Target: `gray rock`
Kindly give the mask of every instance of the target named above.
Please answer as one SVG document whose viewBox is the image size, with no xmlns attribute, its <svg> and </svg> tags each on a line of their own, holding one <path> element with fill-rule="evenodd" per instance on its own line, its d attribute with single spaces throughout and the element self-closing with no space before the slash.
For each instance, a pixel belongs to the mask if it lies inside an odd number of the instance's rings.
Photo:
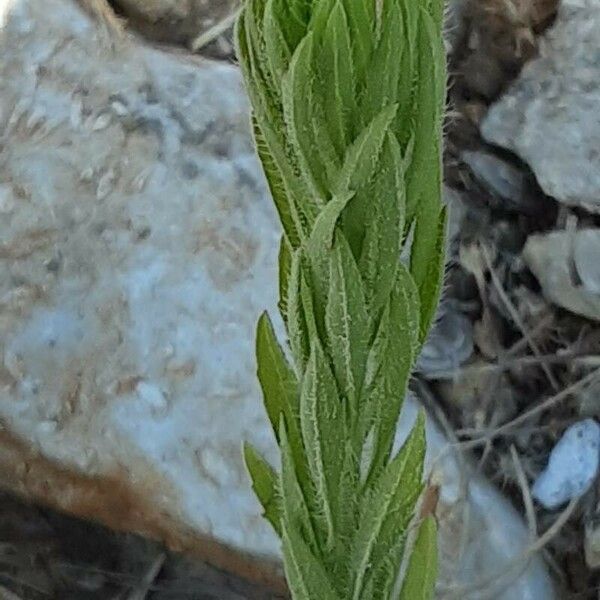
<svg viewBox="0 0 600 600">
<path fill-rule="evenodd" d="M 457 190 L 444 184 L 443 193 L 443 199 L 449 211 L 447 240 L 449 245 L 459 239 L 459 235 L 462 229 L 464 221 L 468 213 L 468 207 L 461 193 Z M 0 204 L 1 207 L 1 199 Z"/>
<path fill-rule="evenodd" d="M 500 198 L 508 201 L 513 205 L 519 206 L 523 201 L 527 190 L 526 183 L 526 176 L 523 171 L 505 161 L 493 154 L 481 151 L 464 151 L 461 155 L 462 159 L 469 167 L 476 178 L 491 192 Z"/>
<path fill-rule="evenodd" d="M 564 0 L 561 4 L 557 21 L 541 43 L 539 56 L 525 66 L 520 76 L 499 102 L 492 106 L 482 125 L 482 133 L 485 139 L 514 152 L 530 165 L 544 191 L 561 202 L 571 205 L 582 206 L 594 211 L 600 211 L 600 44 L 600 2 L 596 0 Z"/>
<path fill-rule="evenodd" d="M 600 261 L 600 229 L 586 229 L 575 232 L 557 231 L 543 235 L 534 235 L 529 237 L 523 251 L 524 260 L 541 284 L 543 292 L 547 299 L 572 312 L 596 320 L 600 320 L 600 274 L 598 265 Z"/>
</svg>

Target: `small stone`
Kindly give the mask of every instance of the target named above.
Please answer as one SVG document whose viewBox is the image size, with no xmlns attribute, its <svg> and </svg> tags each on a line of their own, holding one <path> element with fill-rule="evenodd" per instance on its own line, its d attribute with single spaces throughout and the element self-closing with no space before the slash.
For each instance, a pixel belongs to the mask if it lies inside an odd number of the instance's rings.
<svg viewBox="0 0 600 600">
<path fill-rule="evenodd" d="M 468 213 L 466 204 L 460 192 L 457 190 L 448 186 L 444 185 L 443 192 L 443 199 L 445 203 L 449 208 L 448 229 L 448 242 L 451 243 L 459 237 L 459 234 L 462 229 L 463 223 Z"/>
<path fill-rule="evenodd" d="M 556 231 L 543 235 L 533 235 L 528 238 L 522 254 L 524 261 L 538 279 L 545 297 L 552 302 L 572 312 L 594 320 L 600 320 L 600 275 L 598 268 L 600 253 L 600 229 L 587 229 L 574 232 Z"/>
<path fill-rule="evenodd" d="M 526 178 L 524 173 L 516 167 L 512 165 L 493 154 L 479 151 L 466 151 L 462 153 L 462 157 L 465 162 L 470 168 L 474 175 L 487 189 L 500 198 L 510 201 L 518 205 L 525 194 L 526 188 Z"/>
<path fill-rule="evenodd" d="M 547 466 L 537 479 L 532 489 L 532 496 L 548 510 L 554 510 L 573 499 L 581 496 L 589 490 L 597 476 L 600 462 L 600 427 L 594 419 L 587 419 L 569 427 L 552 451 Z"/>
<path fill-rule="evenodd" d="M 576 270 L 582 285 L 588 292 L 600 295 L 600 236 L 597 230 L 586 229 L 578 232 L 574 239 L 573 248 L 573 256 Z"/>
<path fill-rule="evenodd" d="M 443 306 L 441 315 L 438 321 L 423 348 L 416 368 L 430 378 L 441 378 L 452 377 L 455 371 L 470 358 L 473 352 L 473 328 L 470 319 L 450 306 Z"/>
</svg>

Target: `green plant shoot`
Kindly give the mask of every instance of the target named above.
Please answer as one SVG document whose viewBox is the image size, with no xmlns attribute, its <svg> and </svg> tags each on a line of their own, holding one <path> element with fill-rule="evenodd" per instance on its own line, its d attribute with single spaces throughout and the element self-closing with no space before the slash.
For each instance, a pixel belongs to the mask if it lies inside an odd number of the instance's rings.
<svg viewBox="0 0 600 600">
<path fill-rule="evenodd" d="M 286 576 L 294 600 L 424 600 L 433 597 L 437 557 L 435 523 L 431 517 L 419 522 L 416 508 L 423 488 L 424 420 L 421 415 L 403 447 L 394 455 L 393 442 L 407 383 L 437 309 L 444 269 L 446 212 L 441 200 L 441 148 L 446 75 L 442 34 L 443 0 L 246 0 L 236 25 L 237 50 L 251 102 L 255 142 L 283 228 L 279 262 L 280 311 L 287 330 L 287 347 L 282 346 L 266 313 L 259 320 L 257 335 L 258 372 L 268 417 L 280 448 L 281 468 L 277 473 L 251 446 L 245 446 L 245 460 L 265 516 L 282 540 Z"/>
</svg>

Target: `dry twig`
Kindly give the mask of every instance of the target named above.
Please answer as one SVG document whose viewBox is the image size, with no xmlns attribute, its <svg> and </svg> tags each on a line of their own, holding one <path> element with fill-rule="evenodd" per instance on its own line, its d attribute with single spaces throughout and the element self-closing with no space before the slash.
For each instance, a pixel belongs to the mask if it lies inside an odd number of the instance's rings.
<svg viewBox="0 0 600 600">
<path fill-rule="evenodd" d="M 506 434 L 517 426 L 538 414 L 548 409 L 572 395 L 579 392 L 593 382 L 600 374 L 600 368 L 593 371 L 556 394 L 545 400 L 512 420 L 497 428 L 485 435 L 465 442 L 458 442 L 463 449 L 469 449 L 484 445 L 489 441 Z M 478 434 L 478 431 L 466 429 L 462 433 L 467 435 L 472 434 Z"/>
<path fill-rule="evenodd" d="M 531 349 L 536 357 L 540 357 L 542 353 L 540 349 L 523 322 L 517 310 L 505 290 L 494 268 L 487 249 L 482 243 L 481 250 L 483 259 L 490 274 L 491 280 L 500 298 L 523 336 L 527 341 Z M 540 365 L 547 377 L 554 390 L 557 391 L 561 388 L 549 367 L 546 363 L 541 361 Z"/>
<path fill-rule="evenodd" d="M 511 445 L 510 450 L 517 477 L 517 480 L 521 489 L 526 514 L 530 531 L 530 535 L 532 542 L 537 538 L 537 521 L 530 489 L 524 470 L 517 452 L 515 446 Z"/>
<path fill-rule="evenodd" d="M 211 27 L 197 36 L 192 42 L 190 46 L 193 52 L 198 52 L 209 44 L 215 40 L 233 26 L 240 12 L 241 8 L 239 8 Z"/>
<path fill-rule="evenodd" d="M 136 589 L 129 595 L 127 600 L 144 600 L 148 593 L 152 584 L 163 566 L 167 556 L 161 552 L 151 564 L 143 578 Z"/>
</svg>

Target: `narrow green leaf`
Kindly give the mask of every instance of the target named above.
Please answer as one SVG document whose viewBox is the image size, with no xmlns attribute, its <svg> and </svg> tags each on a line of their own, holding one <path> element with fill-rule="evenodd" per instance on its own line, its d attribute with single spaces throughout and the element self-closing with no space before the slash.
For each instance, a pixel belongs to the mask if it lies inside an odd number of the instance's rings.
<svg viewBox="0 0 600 600">
<path fill-rule="evenodd" d="M 297 372 L 303 374 L 307 362 L 310 351 L 309 335 L 305 319 L 304 312 L 302 294 L 302 280 L 303 276 L 301 264 L 302 260 L 302 250 L 298 249 L 293 253 L 292 258 L 287 297 L 287 318 L 285 319 L 290 346 L 295 362 Z"/>
<path fill-rule="evenodd" d="M 237 24 L 237 43 L 239 54 L 247 59 L 242 61 L 244 76 L 251 100 L 259 134 L 255 131 L 256 138 L 265 142 L 264 147 L 268 149 L 268 155 L 262 148 L 261 153 L 267 157 L 267 167 L 266 172 L 270 185 L 272 170 L 269 166 L 269 161 L 273 162 L 279 171 L 287 194 L 287 203 L 280 194 L 275 197 L 278 210 L 284 215 L 290 214 L 293 219 L 293 229 L 287 219 L 282 221 L 293 248 L 297 246 L 297 238 L 308 234 L 318 210 L 319 201 L 310 194 L 291 141 L 287 136 L 281 100 L 281 93 L 279 80 L 276 85 L 271 77 L 265 54 L 265 45 L 260 24 L 263 17 L 260 7 L 264 0 L 249 0 L 248 4 L 242 12 Z M 287 209 L 282 208 L 287 204 Z"/>
<path fill-rule="evenodd" d="M 253 446 L 248 443 L 244 443 L 243 448 L 243 453 L 244 459 L 247 469 L 252 481 L 252 487 L 257 497 L 263 508 L 263 515 L 269 522 L 280 537 L 281 535 L 281 518 L 282 514 L 281 505 L 281 500 L 277 489 L 278 477 L 273 469 L 256 450 Z"/>
<path fill-rule="evenodd" d="M 265 407 L 275 435 L 278 440 L 281 418 L 284 420 L 293 458 L 301 485 L 307 481 L 307 472 L 306 459 L 302 443 L 300 427 L 300 385 L 294 371 L 288 363 L 283 350 L 278 341 L 268 314 L 264 312 L 260 317 L 257 328 L 256 354 L 258 367 L 257 371 L 262 390 Z"/>
<path fill-rule="evenodd" d="M 431 16 L 436 32 L 440 31 L 443 27 L 443 23 L 445 3 L 444 0 L 425 0 L 425 7 L 428 12 Z"/>
<path fill-rule="evenodd" d="M 337 594 L 323 567 L 321 562 L 313 553 L 293 524 L 285 523 L 283 533 L 283 547 L 285 571 L 289 587 L 295 600 L 342 600 Z"/>
<path fill-rule="evenodd" d="M 281 237 L 278 261 L 279 285 L 279 298 L 278 307 L 284 321 L 287 321 L 289 283 L 291 275 L 292 261 L 292 249 L 287 237 L 285 235 Z"/>
<path fill-rule="evenodd" d="M 247 0 L 243 15 L 246 37 L 249 63 L 252 71 L 251 81 L 254 88 L 262 95 L 261 101 L 274 115 L 279 99 L 280 94 L 279 88 L 276 84 L 277 80 L 273 78 L 269 66 L 269 59 L 264 38 L 263 24 L 266 0 Z"/>
<path fill-rule="evenodd" d="M 344 237 L 340 235 L 336 238 L 332 254 L 329 291 L 325 319 L 327 335 L 327 348 L 342 395 L 349 400 L 352 414 L 358 409 L 358 397 L 362 384 L 370 337 L 370 326 L 361 276 L 351 251 Z"/>
<path fill-rule="evenodd" d="M 399 0 L 403 17 L 404 29 L 403 49 L 400 59 L 400 70 L 401 76 L 398 87 L 398 109 L 393 129 L 404 148 L 413 133 L 415 113 L 415 103 L 414 92 L 418 77 L 416 70 L 416 63 L 418 52 L 416 40 L 418 31 L 419 1 L 411 0 Z"/>
<path fill-rule="evenodd" d="M 271 75 L 274 81 L 280 80 L 287 71 L 290 61 L 292 53 L 282 30 L 280 23 L 279 10 L 281 6 L 280 0 L 267 0 L 264 15 L 263 28 L 266 53 Z"/>
<path fill-rule="evenodd" d="M 407 179 L 407 193 L 412 202 L 408 207 L 408 214 L 416 216 L 411 254 L 410 270 L 419 290 L 421 307 L 420 340 L 424 341 L 434 317 L 440 295 L 444 268 L 446 213 L 441 201 L 442 187 L 441 122 L 444 99 L 441 93 L 445 76 L 443 56 L 435 25 L 431 16 L 421 8 L 419 22 L 418 45 L 418 66 L 419 76 L 416 94 L 419 111 L 415 131 L 413 156 Z M 428 173 L 428 178 L 423 177 L 421 173 Z"/>
<path fill-rule="evenodd" d="M 341 1 L 337 0 L 327 22 L 322 48 L 319 54 L 319 61 L 321 85 L 321 95 L 324 100 L 324 112 L 326 120 L 326 124 L 338 156 L 343 157 L 356 125 L 352 121 L 352 117 L 357 113 L 356 104 L 356 96 L 357 92 L 352 60 L 351 40 L 346 13 Z"/>
<path fill-rule="evenodd" d="M 275 14 L 279 16 L 279 20 L 282 32 L 287 42 L 289 48 L 293 51 L 300 42 L 302 38 L 306 35 L 309 16 L 309 5 L 308 1 L 302 0 L 275 0 L 274 10 Z"/>
<path fill-rule="evenodd" d="M 437 572 L 437 565 L 438 557 L 436 523 L 433 517 L 429 516 L 421 523 L 413 549 L 400 593 L 399 600 L 432 600 L 434 595 Z"/>
<path fill-rule="evenodd" d="M 301 429 L 310 472 L 319 508 L 319 515 L 322 526 L 327 549 L 331 550 L 334 540 L 336 526 L 339 516 L 336 511 L 339 494 L 339 487 L 344 459 L 345 439 L 346 430 L 343 404 L 338 395 L 335 381 L 319 343 L 315 340 L 312 347 L 311 354 L 303 380 L 300 405 Z"/>
<path fill-rule="evenodd" d="M 375 423 L 375 450 L 369 480 L 377 475 L 390 458 L 398 419 L 410 377 L 419 348 L 419 303 L 418 294 L 414 281 L 404 266 L 399 263 L 396 282 L 389 299 L 388 309 L 389 319 L 387 323 L 382 320 L 378 333 L 386 342 L 372 344 L 374 354 L 369 354 L 369 361 L 376 361 L 382 368 L 373 381 L 372 397 L 369 402 L 376 414 Z M 374 373 L 374 368 L 368 365 L 368 374 Z"/>
<path fill-rule="evenodd" d="M 254 140 L 269 187 L 273 199 L 286 235 L 293 247 L 300 245 L 303 235 L 303 228 L 294 203 L 295 201 L 293 195 L 289 193 L 281 172 L 275 159 L 272 154 L 266 141 L 265 136 L 253 114 L 252 121 Z"/>
<path fill-rule="evenodd" d="M 397 0 L 381 0 L 382 14 L 382 31 L 366 76 L 368 81 L 366 85 L 370 93 L 363 96 L 361 109 L 366 120 L 372 119 L 386 107 L 393 104 L 397 107 L 402 60 L 405 43 L 404 23 L 402 17 L 400 6 Z"/>
<path fill-rule="evenodd" d="M 287 134 L 293 145 L 303 173 L 303 178 L 313 197 L 323 204 L 327 196 L 327 188 L 326 171 L 319 159 L 312 120 L 316 111 L 313 94 L 314 73 L 312 68 L 313 44 L 313 35 L 310 31 L 298 45 L 291 60 L 289 70 L 283 78 L 281 84 L 285 122 L 287 127 Z"/>
<path fill-rule="evenodd" d="M 347 14 L 351 33 L 353 55 L 353 63 L 355 67 L 358 80 L 362 80 L 370 61 L 374 43 L 375 3 L 371 0 L 343 0 L 345 9 Z"/>
<path fill-rule="evenodd" d="M 437 227 L 433 227 L 422 219 L 417 220 L 411 254 L 411 271 L 418 286 L 420 299 L 421 310 L 419 340 L 421 344 L 425 341 L 435 316 L 442 288 L 445 269 L 445 255 L 447 220 L 447 210 L 444 206 L 440 212 L 437 221 Z"/>
<path fill-rule="evenodd" d="M 388 133 L 382 153 L 379 172 L 373 186 L 373 201 L 369 211 L 365 215 L 365 232 L 359 263 L 359 267 L 364 281 L 367 300 L 371 314 L 378 315 L 389 295 L 396 279 L 396 270 L 400 254 L 402 235 L 404 227 L 405 208 L 404 164 L 399 144 L 394 134 Z"/>
<path fill-rule="evenodd" d="M 394 104 L 383 109 L 360 134 L 356 140 L 349 148 L 346 154 L 341 172 L 335 186 L 338 195 L 343 196 L 346 191 L 355 191 L 370 180 L 377 166 L 379 157 L 388 129 L 397 109 Z"/>
<path fill-rule="evenodd" d="M 365 495 L 360 516 L 360 523 L 353 548 L 352 569 L 355 574 L 352 599 L 357 600 L 362 599 L 367 600 L 364 591 L 369 579 L 377 575 L 378 568 L 383 565 L 392 578 L 398 573 L 402 557 L 401 549 L 408 525 L 413 517 L 416 503 L 422 487 L 421 483 L 425 444 L 424 416 L 420 415 L 409 437 L 400 451 L 383 472 L 374 485 Z"/>
<path fill-rule="evenodd" d="M 365 223 L 370 213 L 373 200 L 375 187 L 374 183 L 377 179 L 377 172 L 380 167 L 380 157 L 390 125 L 397 108 L 393 105 L 386 108 L 366 126 L 353 144 L 349 147 L 335 188 L 339 196 L 346 190 L 357 191 L 344 216 L 343 223 L 344 232 L 355 256 L 359 258 L 365 233 Z"/>
<path fill-rule="evenodd" d="M 440 55 L 440 43 L 435 40 L 436 35 L 433 26 L 431 17 L 422 8 L 420 13 L 417 42 L 419 51 L 417 65 L 418 76 L 415 93 L 416 109 L 414 131 L 414 143 L 412 160 L 407 173 L 407 196 L 409 201 L 408 213 L 412 219 L 418 208 L 422 211 L 431 211 L 432 206 L 439 206 L 441 195 L 441 134 L 443 107 L 444 100 L 440 93 L 444 76 L 443 59 Z M 427 177 L 422 176 L 426 173 Z"/>
<path fill-rule="evenodd" d="M 318 546 L 309 509 L 309 505 L 299 481 L 283 417 L 279 429 L 279 435 L 281 455 L 281 473 L 280 488 L 282 492 L 282 530 L 293 528 L 298 531 L 311 549 L 316 550 Z"/>
<path fill-rule="evenodd" d="M 313 287 L 313 294 L 316 300 L 315 305 L 315 316 L 318 324 L 323 322 L 329 284 L 331 253 L 335 230 L 342 213 L 352 198 L 354 193 L 348 192 L 342 196 L 332 198 L 323 209 L 316 221 L 306 245 L 305 251 L 310 266 L 311 280 Z"/>
<path fill-rule="evenodd" d="M 255 123 L 254 132 L 264 169 L 286 232 L 293 246 L 297 246 L 303 234 L 309 231 L 314 210 L 305 186 L 299 177 L 299 168 L 288 141 L 283 134 L 285 129 L 278 91 L 268 79 L 266 73 L 268 69 L 258 58 L 259 49 L 264 42 L 256 22 L 256 17 L 248 6 L 242 12 L 236 26 L 236 39 L 238 54 L 242 59 L 243 73 L 252 103 Z"/>
<path fill-rule="evenodd" d="M 258 367 L 258 375 L 261 385 L 268 417 L 277 436 L 281 415 L 286 416 L 286 424 L 297 416 L 299 407 L 299 384 L 294 372 L 288 363 L 282 348 L 278 343 L 269 315 L 265 312 L 261 316 L 258 323 L 257 332 L 256 350 Z"/>
<path fill-rule="evenodd" d="M 340 158 L 329 133 L 327 115 L 325 109 L 328 94 L 319 94 L 320 84 L 319 80 L 320 73 L 314 61 L 315 57 L 323 53 L 318 47 L 323 33 L 313 26 L 310 32 L 300 43 L 295 51 L 288 70 L 281 82 L 283 96 L 284 112 L 290 138 L 294 144 L 304 170 L 308 186 L 318 198 L 326 199 L 332 178 L 336 175 L 340 167 Z M 319 4 L 324 6 L 333 0 L 325 0 Z M 323 29 L 326 24 L 326 19 L 323 24 Z"/>
</svg>

